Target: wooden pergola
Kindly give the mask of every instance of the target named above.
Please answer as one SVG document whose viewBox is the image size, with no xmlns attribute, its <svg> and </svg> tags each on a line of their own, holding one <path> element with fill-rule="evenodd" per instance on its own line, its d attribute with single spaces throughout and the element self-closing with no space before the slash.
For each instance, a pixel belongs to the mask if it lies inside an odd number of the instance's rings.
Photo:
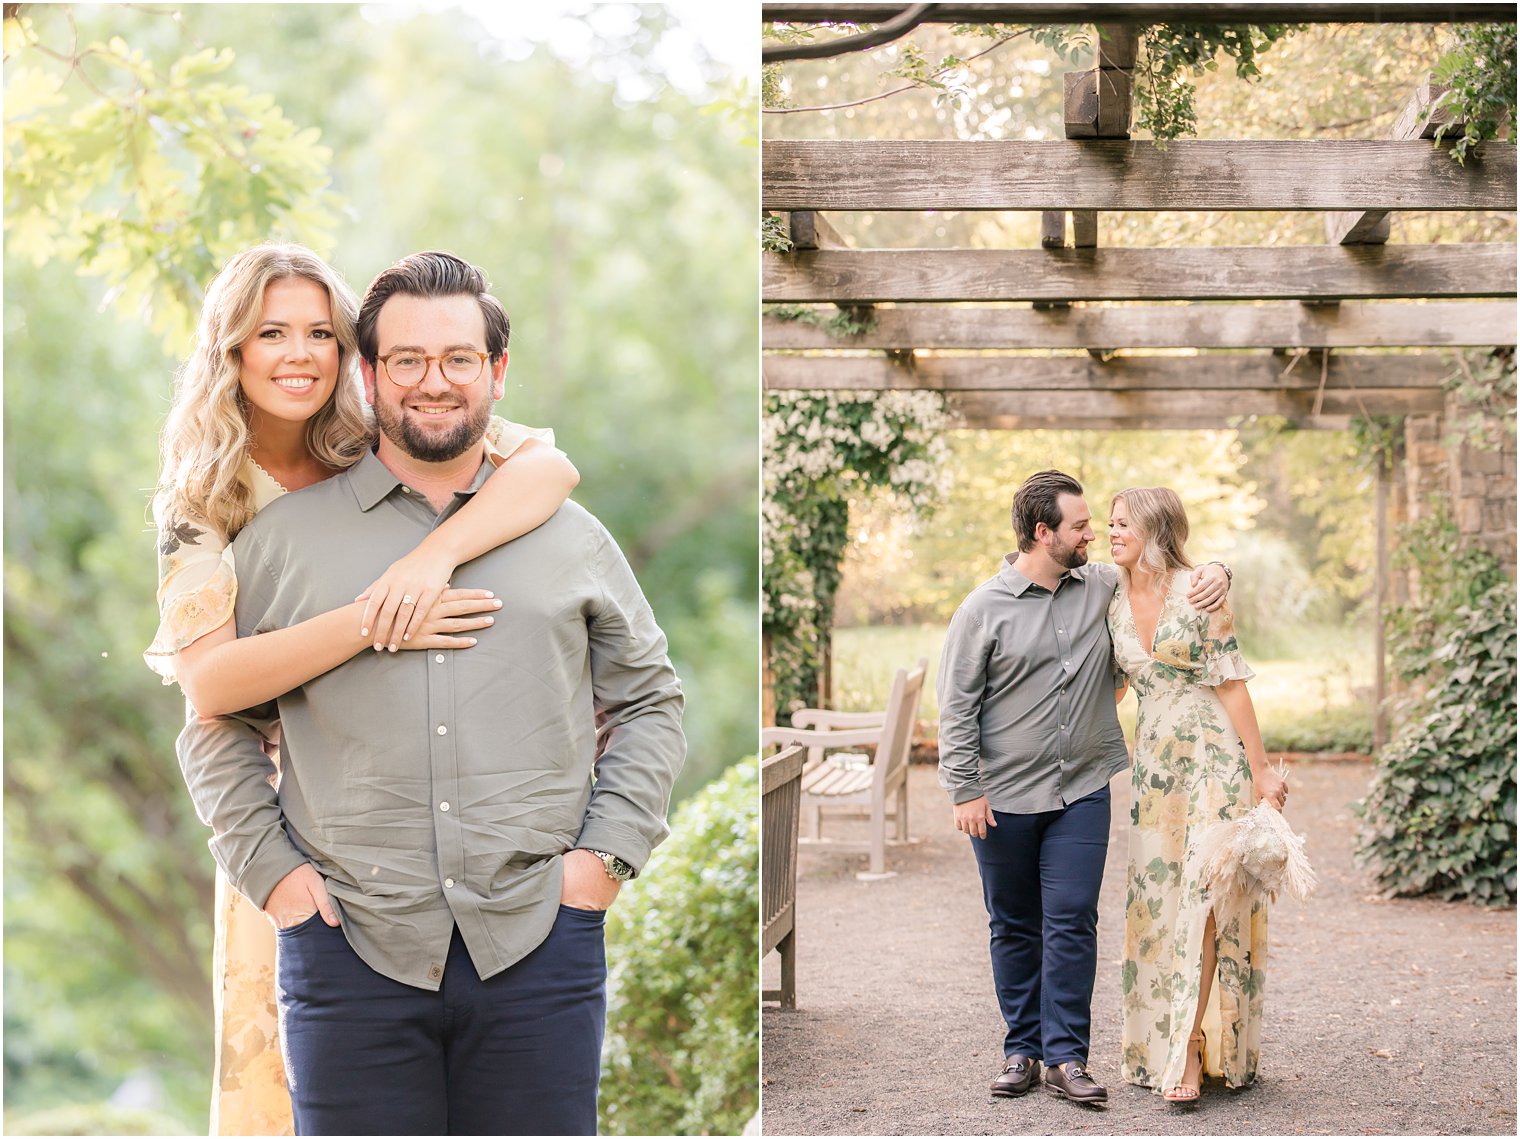
<svg viewBox="0 0 1520 1139">
<path fill-rule="evenodd" d="M 1510 243 L 1388 245 L 1390 213 L 1403 210 L 1515 211 L 1515 147 L 1484 144 L 1461 165 L 1429 141 L 1444 124 L 1449 138 L 1463 131 L 1437 104 L 1442 89 L 1427 80 L 1416 84 L 1388 139 L 1140 142 L 1129 138 L 1139 25 L 1178 17 L 1175 5 L 1046 4 L 874 5 L 769 3 L 763 19 L 778 22 L 1096 23 L 1097 67 L 1065 76 L 1064 141 L 772 141 L 762 146 L 762 209 L 787 216 L 793 251 L 763 257 L 764 302 L 872 309 L 871 331 L 838 337 L 813 324 L 766 315 L 763 325 L 763 386 L 768 390 L 935 389 L 966 428 L 1222 428 L 1254 415 L 1279 416 L 1300 427 L 1344 429 L 1355 416 L 1442 414 L 1451 366 L 1435 349 L 1516 344 L 1516 247 Z M 1099 242 L 1099 214 L 1120 211 L 1313 211 L 1324 217 L 1324 244 L 1262 247 L 1103 248 Z M 1039 249 L 850 249 L 824 216 L 831 211 L 1039 211 Z M 1481 4 L 1267 4 L 1187 6 L 1187 21 L 1217 23 L 1514 21 L 1515 8 Z M 1386 594 L 1387 471 L 1379 478 L 1379 600 Z M 776 58 L 823 54 L 826 44 L 770 52 Z"/>
</svg>

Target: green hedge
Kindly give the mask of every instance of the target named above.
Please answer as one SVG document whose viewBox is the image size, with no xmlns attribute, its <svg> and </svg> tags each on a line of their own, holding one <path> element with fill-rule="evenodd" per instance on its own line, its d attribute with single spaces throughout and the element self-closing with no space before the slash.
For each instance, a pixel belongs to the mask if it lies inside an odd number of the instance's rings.
<svg viewBox="0 0 1520 1139">
<path fill-rule="evenodd" d="M 608 933 L 610 1014 L 601 1091 L 603 1133 L 622 1135 L 738 1134 L 758 1106 L 758 916 L 759 912 L 758 763 L 747 758 L 682 805 L 672 822 L 673 834 L 611 912 Z"/>
<path fill-rule="evenodd" d="M 1432 893 L 1446 900 L 1463 899 L 1486 905 L 1507 905 L 1516 901 L 1516 602 L 1514 582 L 1503 579 L 1446 613 L 1426 611 L 1429 648 L 1420 678 L 1426 687 L 1406 711 L 1402 726 L 1381 754 L 1371 790 L 1360 806 L 1365 822 L 1358 853 L 1373 868 L 1379 886 L 1388 894 L 1409 895 Z"/>
</svg>

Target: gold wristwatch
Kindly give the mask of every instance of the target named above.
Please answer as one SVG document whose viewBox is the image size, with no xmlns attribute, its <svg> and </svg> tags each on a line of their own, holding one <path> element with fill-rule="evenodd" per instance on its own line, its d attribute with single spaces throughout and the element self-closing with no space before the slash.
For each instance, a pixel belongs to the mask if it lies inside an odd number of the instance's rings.
<svg viewBox="0 0 1520 1139">
<path fill-rule="evenodd" d="M 633 866 L 617 856 L 606 852 L 595 850 L 589 851 L 600 859 L 609 878 L 619 882 L 626 882 L 636 877 L 637 871 Z"/>
</svg>

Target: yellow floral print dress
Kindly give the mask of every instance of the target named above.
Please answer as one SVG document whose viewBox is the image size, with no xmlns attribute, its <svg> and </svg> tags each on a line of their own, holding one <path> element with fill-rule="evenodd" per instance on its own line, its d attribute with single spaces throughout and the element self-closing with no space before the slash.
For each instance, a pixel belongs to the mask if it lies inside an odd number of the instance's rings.
<svg viewBox="0 0 1520 1139">
<path fill-rule="evenodd" d="M 1185 1070 L 1187 1042 L 1198 1004 L 1204 931 L 1212 903 L 1198 873 L 1195 845 L 1208 825 L 1243 814 L 1254 805 L 1254 787 L 1244 747 L 1214 689 L 1220 682 L 1253 677 L 1239 653 L 1227 604 L 1210 615 L 1191 607 L 1186 597 L 1189 574 L 1176 573 L 1163 603 L 1152 647 L 1140 643 L 1123 574 L 1107 615 L 1117 663 L 1137 692 L 1139 708 L 1132 771 L 1132 796 L 1124 950 L 1121 981 L 1123 1009 L 1122 1078 L 1160 1093 L 1179 1084 Z M 1204 1020 L 1206 1072 L 1238 1088 L 1253 1081 L 1258 1063 L 1267 949 L 1266 902 L 1248 900 L 1215 907 L 1218 968 Z"/>
<path fill-rule="evenodd" d="M 275 982 L 276 937 L 270 919 L 231 886 L 220 869 L 216 875 L 215 928 L 213 953 L 214 1067 L 209 1135 L 286 1136 L 294 1131 L 279 1040 Z M 174 681 L 175 653 L 200 637 L 216 629 L 233 616 L 236 597 L 235 563 L 227 536 L 206 521 L 175 514 L 159 522 L 159 628 L 153 644 L 144 652 L 145 662 L 169 684 Z M 487 435 L 487 456 L 499 465 L 531 437 L 554 446 L 553 430 L 526 427 L 495 417 Z M 286 491 L 250 458 L 239 475 L 250 488 L 256 512 Z"/>
</svg>

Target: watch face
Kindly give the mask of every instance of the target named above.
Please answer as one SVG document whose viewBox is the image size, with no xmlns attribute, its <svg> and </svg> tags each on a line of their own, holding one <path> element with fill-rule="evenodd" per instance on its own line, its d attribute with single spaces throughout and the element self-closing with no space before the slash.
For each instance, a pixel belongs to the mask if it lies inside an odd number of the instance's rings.
<svg viewBox="0 0 1520 1139">
<path fill-rule="evenodd" d="M 608 857 L 605 863 L 607 871 L 612 877 L 625 881 L 631 879 L 635 873 L 633 867 L 625 861 L 614 855 Z"/>
</svg>

